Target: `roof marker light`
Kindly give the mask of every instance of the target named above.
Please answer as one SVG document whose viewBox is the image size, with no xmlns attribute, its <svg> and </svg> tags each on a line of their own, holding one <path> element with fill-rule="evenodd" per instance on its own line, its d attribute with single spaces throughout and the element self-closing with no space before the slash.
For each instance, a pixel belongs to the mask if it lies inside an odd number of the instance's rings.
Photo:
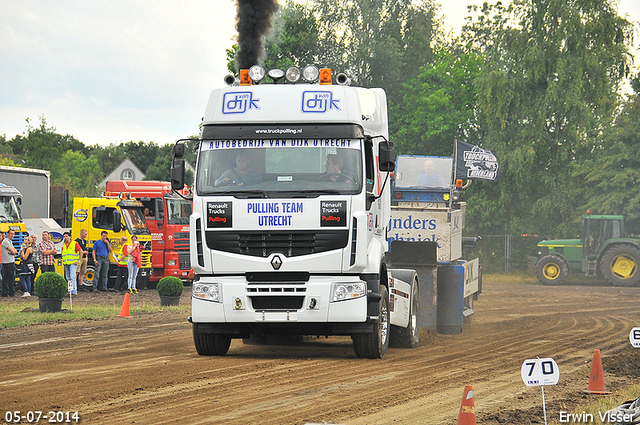
<svg viewBox="0 0 640 425">
<path fill-rule="evenodd" d="M 252 82 L 249 76 L 249 70 L 245 69 L 241 69 L 240 72 L 240 86 L 248 86 L 252 85 Z"/>
<path fill-rule="evenodd" d="M 324 68 L 320 70 L 320 84 L 323 85 L 328 85 L 332 84 L 331 75 L 331 69 L 329 68 Z"/>
</svg>

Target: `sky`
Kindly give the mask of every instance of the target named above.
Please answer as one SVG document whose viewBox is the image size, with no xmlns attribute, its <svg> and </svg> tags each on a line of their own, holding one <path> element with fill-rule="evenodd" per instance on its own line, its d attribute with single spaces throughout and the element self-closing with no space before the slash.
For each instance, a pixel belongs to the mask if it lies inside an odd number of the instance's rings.
<svg viewBox="0 0 640 425">
<path fill-rule="evenodd" d="M 182 1 L 178 0 L 0 0 L 0 133 L 8 140 L 27 132 L 27 117 L 35 128 L 43 115 L 48 126 L 61 134 L 70 134 L 86 145 L 106 145 L 132 141 L 154 142 L 160 145 L 174 142 L 178 139 L 196 135 L 211 90 L 224 85 L 223 78 L 227 74 L 225 50 L 235 42 L 235 0 Z M 458 33 L 467 13 L 466 4 L 482 4 L 481 0 L 446 0 L 441 2 L 446 27 Z M 633 21 L 640 21 L 640 0 L 619 0 L 620 14 Z"/>
</svg>

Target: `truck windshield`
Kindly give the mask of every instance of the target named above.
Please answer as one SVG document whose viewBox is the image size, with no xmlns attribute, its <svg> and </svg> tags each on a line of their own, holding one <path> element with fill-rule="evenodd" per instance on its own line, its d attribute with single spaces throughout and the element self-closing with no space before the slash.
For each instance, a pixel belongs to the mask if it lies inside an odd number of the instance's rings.
<svg viewBox="0 0 640 425">
<path fill-rule="evenodd" d="M 398 156 L 395 177 L 395 187 L 400 188 L 436 188 L 449 190 L 452 181 L 453 169 L 453 159 L 448 157 L 403 156 Z"/>
<path fill-rule="evenodd" d="M 201 145 L 196 180 L 196 189 L 199 195 L 214 194 L 231 194 L 241 196 L 273 197 L 282 196 L 298 196 L 306 194 L 313 196 L 324 193 L 356 194 L 360 192 L 362 187 L 362 142 L 358 139 L 275 139 L 271 140 L 204 140 Z"/>
<path fill-rule="evenodd" d="M 167 199 L 167 204 L 168 224 L 189 224 L 189 218 L 192 212 L 191 202 L 186 200 L 178 199 Z"/>
<path fill-rule="evenodd" d="M 141 209 L 122 208 L 122 216 L 129 231 L 132 235 L 149 234 L 151 233 L 147 226 L 143 215 Z"/>
<path fill-rule="evenodd" d="M 14 198 L 4 196 L 0 198 L 0 222 L 16 223 L 21 221 L 20 215 L 16 204 Z"/>
</svg>

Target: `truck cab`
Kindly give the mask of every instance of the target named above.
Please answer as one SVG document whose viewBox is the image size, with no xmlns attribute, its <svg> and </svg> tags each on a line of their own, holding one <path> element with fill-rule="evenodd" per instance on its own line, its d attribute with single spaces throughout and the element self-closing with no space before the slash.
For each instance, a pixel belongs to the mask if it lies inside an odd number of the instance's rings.
<svg viewBox="0 0 640 425">
<path fill-rule="evenodd" d="M 27 235 L 26 227 L 23 221 L 19 207 L 22 198 L 22 194 L 17 188 L 0 183 L 0 232 L 6 233 L 9 230 L 15 230 L 15 235 L 13 241 L 14 247 L 19 251 L 24 240 Z"/>
<path fill-rule="evenodd" d="M 419 335 L 413 294 L 417 291 L 417 277 L 409 271 L 403 279 L 394 277 L 387 269 L 386 256 L 388 249 L 386 230 L 390 212 L 390 174 L 394 166 L 393 144 L 388 141 L 387 103 L 384 90 L 331 85 L 330 77 L 326 84 L 290 82 L 286 84 L 233 85 L 212 91 L 207 107 L 199 140 L 190 228 L 191 263 L 196 275 L 193 286 L 191 321 L 196 349 L 200 355 L 225 355 L 232 339 L 268 334 L 316 335 L 350 335 L 357 357 L 381 358 L 387 350 L 392 325 L 402 329 L 402 343 L 415 347 Z M 174 148 L 172 186 L 180 190 L 184 181 L 183 144 L 179 141 Z M 397 302 L 390 304 L 392 290 Z"/>
<path fill-rule="evenodd" d="M 143 204 L 136 200 L 113 197 L 104 197 L 100 198 L 74 198 L 73 205 L 74 212 L 72 222 L 72 239 L 76 239 L 79 235 L 81 229 L 86 229 L 88 233 L 87 238 L 87 246 L 90 252 L 94 243 L 100 239 L 102 231 L 106 231 L 114 253 L 110 257 L 110 267 L 108 275 L 109 280 L 108 287 L 113 287 L 117 274 L 117 256 L 122 253 L 121 237 L 125 235 L 130 243 L 132 235 L 136 235 L 142 249 L 142 265 L 139 271 L 137 283 L 137 288 L 142 289 L 146 287 L 151 267 L 151 251 L 152 247 L 151 234 L 143 216 Z M 88 264 L 84 279 L 84 286 L 92 286 L 94 279 L 99 278 L 95 274 L 96 266 L 91 255 L 88 255 Z"/>
<path fill-rule="evenodd" d="M 189 247 L 189 218 L 192 212 L 192 197 L 187 187 L 173 193 L 170 182 L 158 181 L 139 181 L 113 180 L 106 183 L 105 195 L 110 196 L 128 194 L 140 201 L 147 212 L 145 219 L 152 237 L 151 272 L 149 279 L 149 287 L 154 287 L 160 279 L 166 276 L 178 277 L 186 283 L 190 283 L 195 276 L 191 267 Z"/>
</svg>

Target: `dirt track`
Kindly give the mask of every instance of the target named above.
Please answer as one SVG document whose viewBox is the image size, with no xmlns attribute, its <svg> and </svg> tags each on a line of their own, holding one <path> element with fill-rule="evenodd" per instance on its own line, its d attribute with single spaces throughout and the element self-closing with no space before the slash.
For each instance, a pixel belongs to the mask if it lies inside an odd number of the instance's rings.
<svg viewBox="0 0 640 425">
<path fill-rule="evenodd" d="M 349 338 L 312 339 L 293 346 L 252 346 L 235 339 L 226 357 L 199 357 L 194 350 L 190 327 L 184 311 L 9 329 L 0 330 L 0 414 L 10 411 L 78 411 L 83 424 L 158 424 L 169 423 L 280 424 L 302 424 L 309 422 L 351 424 L 455 424 L 464 385 L 473 384 L 478 424 L 518 424 L 543 423 L 540 388 L 523 386 L 519 370 L 525 358 L 554 357 L 561 370 L 560 384 L 546 388 L 548 418 L 557 421 L 560 410 L 567 410 L 591 398 L 581 392 L 587 388 L 593 349 L 601 349 L 607 387 L 610 391 L 637 382 L 640 376 L 640 351 L 632 349 L 627 338 L 632 327 L 640 325 L 640 288 L 614 288 L 602 286 L 575 286 L 553 287 L 485 282 L 483 294 L 476 303 L 476 315 L 460 335 L 424 335 L 417 349 L 391 349 L 381 361 L 356 359 Z M 189 303 L 189 294 L 184 294 L 183 303 Z"/>
</svg>

